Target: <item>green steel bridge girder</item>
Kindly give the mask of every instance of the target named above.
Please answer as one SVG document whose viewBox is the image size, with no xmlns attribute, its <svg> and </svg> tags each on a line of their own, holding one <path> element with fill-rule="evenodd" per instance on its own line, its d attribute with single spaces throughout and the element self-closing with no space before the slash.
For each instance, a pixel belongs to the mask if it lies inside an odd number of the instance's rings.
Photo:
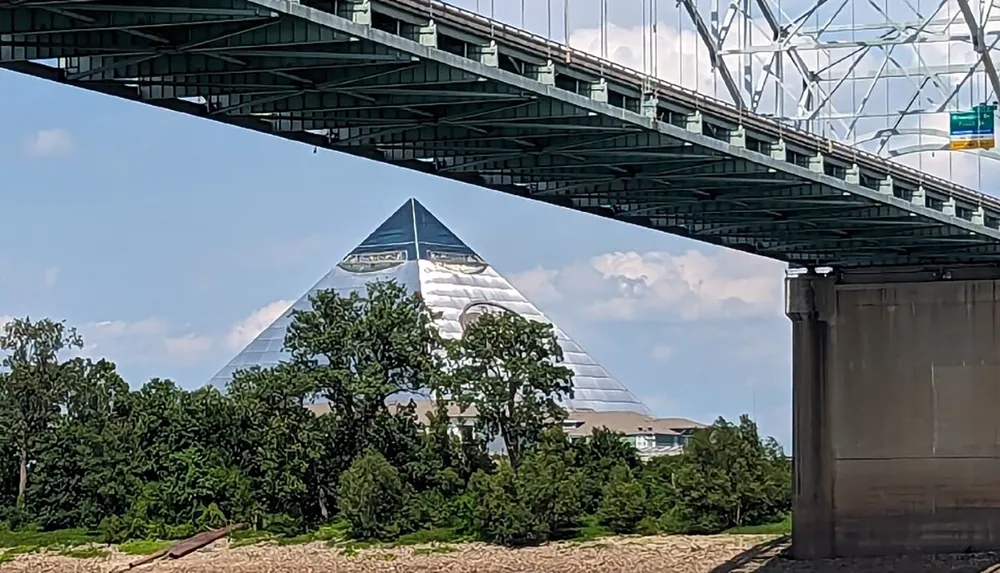
<svg viewBox="0 0 1000 573">
<path fill-rule="evenodd" d="M 861 267 L 990 264 L 1000 262 L 1000 201 L 916 171 L 786 127 L 463 11 L 422 0 L 145 0 L 113 5 L 98 1 L 0 0 L 0 67 L 67 84 L 595 214 L 804 266 Z"/>
</svg>

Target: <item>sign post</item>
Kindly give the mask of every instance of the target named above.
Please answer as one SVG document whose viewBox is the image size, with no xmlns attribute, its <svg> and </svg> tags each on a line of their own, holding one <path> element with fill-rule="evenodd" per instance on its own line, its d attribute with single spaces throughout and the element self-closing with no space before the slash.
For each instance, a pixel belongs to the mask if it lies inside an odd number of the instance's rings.
<svg viewBox="0 0 1000 573">
<path fill-rule="evenodd" d="M 995 124 L 994 120 L 997 104 L 987 104 L 983 103 L 969 111 L 951 112 L 950 117 L 950 150 L 989 149 L 995 148 Z"/>
</svg>

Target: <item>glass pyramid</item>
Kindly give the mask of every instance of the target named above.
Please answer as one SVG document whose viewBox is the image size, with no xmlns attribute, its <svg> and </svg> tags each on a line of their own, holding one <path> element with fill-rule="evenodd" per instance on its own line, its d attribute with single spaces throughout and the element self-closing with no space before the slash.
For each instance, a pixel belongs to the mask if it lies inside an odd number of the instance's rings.
<svg viewBox="0 0 1000 573">
<path fill-rule="evenodd" d="M 291 310 L 310 308 L 309 296 L 320 289 L 333 289 L 343 294 L 362 289 L 371 280 L 393 280 L 422 295 L 427 305 L 442 316 L 437 323 L 444 337 L 460 337 L 464 326 L 479 312 L 498 309 L 513 312 L 532 320 L 551 322 L 514 287 L 415 199 L 410 199 L 353 250 L 290 308 L 262 332 L 211 379 L 210 383 L 222 387 L 230 381 L 235 371 L 253 366 L 270 367 L 287 358 L 283 345 L 284 336 L 291 319 Z M 563 404 L 570 410 L 631 411 L 648 414 L 647 408 L 630 392 L 556 325 L 555 331 L 564 354 L 564 365 L 574 370 L 574 398 Z"/>
</svg>

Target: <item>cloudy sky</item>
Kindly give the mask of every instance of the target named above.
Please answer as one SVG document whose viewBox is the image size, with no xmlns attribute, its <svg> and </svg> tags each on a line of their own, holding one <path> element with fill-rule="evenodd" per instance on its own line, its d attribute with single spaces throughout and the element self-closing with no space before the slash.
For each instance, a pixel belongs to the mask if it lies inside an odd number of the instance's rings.
<svg viewBox="0 0 1000 573">
<path fill-rule="evenodd" d="M 0 174 L 0 316 L 50 316 L 80 327 L 91 354 L 109 357 L 135 386 L 154 376 L 172 378 L 188 388 L 200 386 L 408 197 L 416 197 L 521 290 L 659 414 L 711 421 L 718 416 L 754 415 L 765 432 L 790 445 L 789 327 L 782 313 L 782 264 L 452 182 L 333 153 L 315 153 L 308 147 L 0 71 Z M 710 93 L 719 89 L 704 56 L 696 56 L 697 39 L 671 2 L 661 2 L 658 55 L 660 74 Z M 609 56 L 633 67 L 643 67 L 642 0 L 631 0 L 612 11 L 607 38 Z M 579 48 L 600 51 L 597 11 L 582 0 L 570 20 L 570 41 Z M 541 34 L 549 31 L 544 5 L 532 1 L 525 25 Z M 519 25 L 519 2 L 494 0 L 495 16 Z M 489 13 L 489 0 L 455 2 Z M 563 39 L 561 11 L 553 20 L 553 37 Z"/>
</svg>

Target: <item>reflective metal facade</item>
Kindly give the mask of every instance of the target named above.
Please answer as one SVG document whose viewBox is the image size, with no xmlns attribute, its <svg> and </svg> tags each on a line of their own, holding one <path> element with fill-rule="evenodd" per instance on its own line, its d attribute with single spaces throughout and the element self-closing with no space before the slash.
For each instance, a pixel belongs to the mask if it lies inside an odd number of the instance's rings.
<svg viewBox="0 0 1000 573">
<path fill-rule="evenodd" d="M 493 269 L 418 202 L 410 199 L 287 311 L 259 335 L 211 380 L 211 384 L 226 385 L 236 370 L 256 365 L 267 367 L 275 365 L 288 356 L 283 349 L 284 334 L 290 322 L 292 309 L 309 309 L 309 296 L 321 289 L 333 289 L 343 294 L 364 289 L 366 283 L 373 280 L 394 280 L 414 291 L 419 291 L 430 308 L 441 315 L 438 324 L 443 336 L 453 338 L 461 336 L 463 315 L 478 307 L 502 308 L 532 320 L 552 323 L 511 284 Z M 564 354 L 564 365 L 574 370 L 574 398 L 565 404 L 569 410 L 628 411 L 648 413 L 647 407 L 555 324 L 557 337 Z"/>
</svg>

